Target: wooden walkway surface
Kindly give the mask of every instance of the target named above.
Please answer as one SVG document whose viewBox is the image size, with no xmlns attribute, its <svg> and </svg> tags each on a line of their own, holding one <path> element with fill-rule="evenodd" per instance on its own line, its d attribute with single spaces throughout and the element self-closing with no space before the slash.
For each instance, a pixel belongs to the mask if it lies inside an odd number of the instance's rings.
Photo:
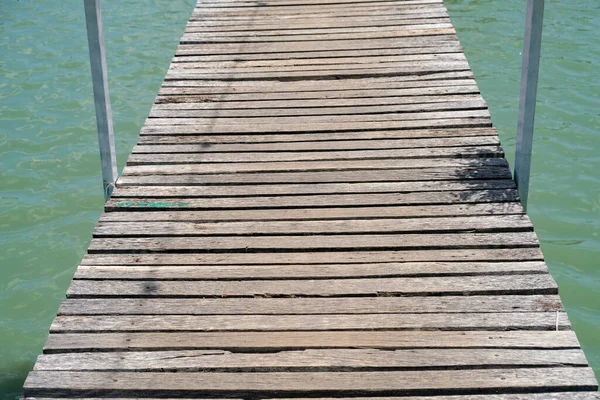
<svg viewBox="0 0 600 400">
<path fill-rule="evenodd" d="M 497 134 L 441 0 L 202 0 L 194 11 L 159 94 L 112 198 L 108 201 L 89 248 L 61 306 L 44 349 L 25 385 L 25 397 L 212 398 L 328 398 L 493 399 L 598 399 L 597 383 L 562 307 L 555 282 L 548 273 L 531 223 L 522 210 Z"/>
</svg>

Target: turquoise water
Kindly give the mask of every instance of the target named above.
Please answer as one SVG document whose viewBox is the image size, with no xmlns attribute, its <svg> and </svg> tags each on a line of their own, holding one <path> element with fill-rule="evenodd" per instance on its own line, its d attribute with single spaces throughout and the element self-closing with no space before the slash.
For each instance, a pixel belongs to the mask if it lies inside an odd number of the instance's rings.
<svg viewBox="0 0 600 400">
<path fill-rule="evenodd" d="M 0 2 L 0 233 L 0 398 L 12 399 L 19 396 L 21 385 L 41 349 L 49 327 L 78 262 L 84 254 L 103 203 L 82 1 L 43 2 L 4 0 Z M 598 115 L 600 104 L 598 27 L 600 23 L 600 3 L 596 0 L 572 0 L 560 3 L 548 1 L 547 9 L 529 211 L 542 241 L 543 249 L 572 321 L 591 363 L 600 374 L 600 265 L 596 261 L 600 253 L 600 127 Z M 119 165 L 123 166 L 162 80 L 195 0 L 108 1 L 104 1 L 105 31 Z M 511 162 L 514 149 L 525 1 L 445 0 L 500 133 Z"/>
</svg>

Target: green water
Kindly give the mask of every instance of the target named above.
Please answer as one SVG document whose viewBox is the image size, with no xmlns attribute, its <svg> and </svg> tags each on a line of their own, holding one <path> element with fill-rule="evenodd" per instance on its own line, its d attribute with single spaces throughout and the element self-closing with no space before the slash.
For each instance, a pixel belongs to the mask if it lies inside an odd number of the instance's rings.
<svg viewBox="0 0 600 400">
<path fill-rule="evenodd" d="M 84 253 L 103 204 L 83 12 L 81 0 L 46 2 L 27 0 L 0 0 L 0 271 L 0 398 L 12 399 L 19 396 L 21 385 L 42 347 L 49 327 L 76 267 Z M 600 228 L 600 85 L 599 81 L 600 47 L 597 40 L 600 23 L 600 2 L 596 0 L 573 0 L 548 3 L 547 8 L 529 210 L 553 276 L 557 279 L 568 313 L 591 363 L 600 372 Z M 119 165 L 123 165 L 149 110 L 195 1 L 147 0 L 104 1 L 106 40 Z M 514 147 L 525 1 L 446 0 L 461 39 L 511 161 Z"/>
</svg>

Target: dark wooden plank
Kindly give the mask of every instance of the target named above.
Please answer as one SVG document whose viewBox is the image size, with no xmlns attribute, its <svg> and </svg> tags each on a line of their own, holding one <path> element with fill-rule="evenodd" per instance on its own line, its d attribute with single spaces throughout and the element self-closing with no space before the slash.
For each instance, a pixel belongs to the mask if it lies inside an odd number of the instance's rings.
<svg viewBox="0 0 600 400">
<path fill-rule="evenodd" d="M 282 132 L 289 133 L 314 132 L 318 133 L 342 131 L 373 130 L 435 128 L 482 128 L 491 127 L 491 121 L 489 117 L 474 117 L 471 111 L 469 117 L 461 118 L 453 112 L 450 119 L 426 119 L 433 116 L 429 116 L 425 119 L 406 120 L 370 121 L 363 120 L 347 122 L 323 122 L 291 123 L 283 124 L 284 120 L 277 123 L 271 119 L 269 122 L 248 124 L 221 123 L 217 124 L 213 121 L 203 125 L 193 119 L 175 119 L 172 123 L 183 122 L 189 123 L 181 125 L 175 125 L 155 124 L 154 122 L 163 120 L 151 119 L 153 125 L 145 125 L 141 131 L 141 135 L 188 134 L 222 134 L 275 133 Z"/>
<path fill-rule="evenodd" d="M 470 87 L 478 85 L 470 72 L 448 72 L 432 74 L 422 77 L 409 76 L 366 78 L 357 78 L 331 81 L 325 86 L 318 80 L 279 82 L 274 81 L 267 84 L 263 81 L 230 81 L 182 80 L 164 81 L 159 92 L 159 96 L 205 95 L 206 101 L 256 101 L 260 100 L 326 98 L 363 97 L 378 97 L 377 93 L 381 91 L 389 97 L 398 96 L 402 94 L 411 95 L 411 90 L 418 93 L 435 94 L 436 90 L 450 89 L 454 87 Z M 179 57 L 181 61 L 210 62 L 218 59 L 214 57 L 202 56 Z M 283 60 L 308 60 L 299 55 L 295 56 L 288 55 Z M 249 62 L 242 58 L 238 62 Z M 322 56 L 315 59 L 324 59 Z M 276 95 L 281 97 L 268 97 Z M 294 92 L 299 95 L 294 97 Z M 276 58 L 269 61 L 277 61 Z"/>
<path fill-rule="evenodd" d="M 180 252 L 187 253 L 210 252 L 264 252 L 354 250 L 364 249 L 369 250 L 453 249 L 535 247 L 540 245 L 537 236 L 534 232 L 507 232 L 503 233 L 440 233 L 424 235 L 416 233 L 399 235 L 389 234 L 324 235 L 268 236 L 207 236 L 200 240 L 193 237 L 122 238 L 93 238 L 88 249 L 89 253 L 96 252 L 130 253 L 135 252 Z"/>
<path fill-rule="evenodd" d="M 373 105 L 363 105 L 359 103 L 352 106 L 331 106 L 315 108 L 293 108 L 293 103 L 287 108 L 285 103 L 280 104 L 281 108 L 259 109 L 232 109 L 218 107 L 219 103 L 212 105 L 212 109 L 202 109 L 176 108 L 162 109 L 155 107 L 150 113 L 150 118 L 238 118 L 271 117 L 307 116 L 344 115 L 377 115 L 385 113 L 394 113 L 401 114 L 406 113 L 436 111 L 456 111 L 484 109 L 487 104 L 477 96 L 463 96 L 439 98 L 412 99 L 411 104 Z"/>
<path fill-rule="evenodd" d="M 298 351 L 287 351 L 267 354 L 235 353 L 226 351 L 200 350 L 147 352 L 54 354 L 38 356 L 34 371 L 117 371 L 162 372 L 170 371 L 185 372 L 268 372 L 337 371 L 406 370 L 443 368 L 448 369 L 483 367 L 488 368 L 549 367 L 561 366 L 586 367 L 588 363 L 581 349 L 549 350 L 475 349 L 466 352 L 462 349 L 382 350 L 375 349 L 314 349 Z"/>
<path fill-rule="evenodd" d="M 492 395 L 470 395 L 448 396 L 437 396 L 435 400 L 591 400 L 600 399 L 600 395 L 597 391 L 591 392 L 567 392 L 534 394 L 536 393 L 516 394 Z M 412 396 L 408 397 L 402 396 L 401 398 L 397 397 L 377 397 L 378 400 L 431 400 L 431 397 L 416 397 Z M 357 397 L 343 398 L 338 397 L 337 400 L 371 400 L 372 398 Z M 99 398 L 83 398 L 61 398 L 64 400 L 103 400 Z M 55 399 L 38 397 L 36 398 L 28 397 L 22 400 L 53 400 Z M 112 400 L 132 400 L 122 397 L 113 397 Z M 332 400 L 332 398 L 310 398 L 314 400 Z M 149 398 L 136 398 L 140 400 L 154 400 Z M 297 397 L 293 399 L 301 399 Z"/>
<path fill-rule="evenodd" d="M 369 114 L 322 116 L 265 117 L 231 118 L 218 116 L 214 118 L 209 117 L 187 118 L 150 118 L 146 120 L 145 125 L 149 127 L 165 125 L 182 125 L 191 124 L 200 126 L 204 125 L 208 125 L 207 130 L 213 125 L 224 125 L 251 124 L 256 125 L 265 124 L 269 125 L 276 124 L 301 124 L 305 123 L 324 124 L 336 124 L 364 122 L 374 122 L 378 123 L 387 122 L 410 122 L 416 120 L 438 120 L 451 119 L 472 118 L 489 118 L 490 116 L 488 109 L 478 109 L 474 110 L 440 111 L 406 113 L 402 114 L 390 113 L 373 115 Z"/>
<path fill-rule="evenodd" d="M 44 354 L 68 352 L 107 351 L 191 350 L 196 349 L 216 349 L 233 351 L 254 352 L 316 348 L 371 348 L 380 349 L 459 348 L 464 350 L 476 348 L 521 349 L 569 349 L 580 348 L 574 331 L 547 331 L 356 331 L 254 332 L 190 332 L 110 333 L 50 334 L 44 347 Z"/>
<path fill-rule="evenodd" d="M 425 37 L 439 35 L 447 35 L 456 34 L 456 32 L 450 23 L 445 23 L 441 24 L 419 25 L 411 26 L 407 29 L 384 30 L 372 32 L 364 32 L 364 31 L 345 33 L 328 33 L 327 35 L 332 40 L 362 40 L 369 39 L 378 40 L 390 38 L 401 39 L 408 37 Z M 181 39 L 181 44 L 196 44 L 200 43 L 215 44 L 244 43 L 278 43 L 290 41 L 307 42 L 322 40 L 322 34 L 304 34 L 281 36 L 259 36 L 249 35 L 245 37 L 235 36 L 226 37 L 220 36 L 209 36 L 194 32 L 186 32 Z"/>
<path fill-rule="evenodd" d="M 476 178 L 484 175 L 479 172 L 484 170 L 489 174 L 495 172 L 495 176 L 487 176 L 491 178 L 500 179 L 505 177 L 508 165 L 506 160 L 498 157 L 492 158 L 463 158 L 411 159 L 337 160 L 277 162 L 229 163 L 202 163 L 192 164 L 127 166 L 123 171 L 123 176 L 148 175 L 186 175 L 240 173 L 244 173 L 245 183 L 253 183 L 251 172 L 272 172 L 262 177 L 260 182 L 295 183 L 309 182 L 313 183 L 338 182 L 360 182 L 379 181 L 379 179 L 372 180 L 374 170 L 385 174 L 384 170 L 396 170 L 395 179 L 389 178 L 389 172 L 387 181 L 418 181 L 460 179 Z M 280 175 L 274 172 L 282 173 L 301 172 L 310 172 L 310 174 L 296 174 L 292 180 L 289 176 Z M 220 183 L 235 182 L 234 176 L 227 179 L 222 175 Z M 357 175 L 369 177 L 364 179 L 352 179 L 348 177 Z M 315 176 L 320 180 L 309 180 L 318 172 L 326 172 Z M 193 176 L 184 178 L 189 179 L 186 183 L 193 184 Z M 352 171 L 352 173 L 344 175 L 344 171 Z M 441 179 L 432 179 L 432 177 L 444 177 Z M 280 181 L 281 177 L 288 180 Z M 421 177 L 418 172 L 422 173 Z"/>
<path fill-rule="evenodd" d="M 25 382 L 25 396 L 40 396 L 58 394 L 63 396 L 76 395 L 126 395 L 131 394 L 157 396 L 207 396 L 219 394 L 239 397 L 241 392 L 246 396 L 264 396 L 269 394 L 328 393 L 355 395 L 392 394 L 469 393 L 489 393 L 524 391 L 534 391 L 597 390 L 593 372 L 590 368 L 558 368 L 462 370 L 377 372 L 337 372 L 327 373 L 313 372 L 285 373 L 185 373 L 171 374 L 167 380 L 162 373 L 33 371 Z"/>
<path fill-rule="evenodd" d="M 234 315 L 198 316 L 183 315 L 95 316 L 58 316 L 51 325 L 50 332 L 56 333 L 129 332 L 166 332 L 181 331 L 185 332 L 236 331 L 315 331 L 376 330 L 433 330 L 437 331 L 476 330 L 555 330 L 570 329 L 570 324 L 564 312 L 522 312 L 518 313 L 451 313 L 403 314 L 299 315 Z"/>
<path fill-rule="evenodd" d="M 504 152 L 500 146 L 474 146 L 470 147 L 435 148 L 359 150 L 331 151 L 276 152 L 235 152 L 213 153 L 183 153 L 173 154 L 169 153 L 141 154 L 131 154 L 128 160 L 128 165 L 178 164 L 193 163 L 221 163 L 266 162 L 318 161 L 331 160 L 346 160 L 359 159 L 363 160 L 376 159 L 404 159 L 427 158 L 456 158 L 479 157 L 483 158 L 504 157 Z"/>
<path fill-rule="evenodd" d="M 377 142 L 382 141 L 400 142 L 395 146 L 407 146 L 434 141 L 440 147 L 444 147 L 476 137 L 483 141 L 483 137 L 487 137 L 491 140 L 497 140 L 497 131 L 492 128 L 466 128 L 464 129 L 449 129 L 439 130 L 433 129 L 380 131 L 339 132 L 333 133 L 263 134 L 239 135 L 178 135 L 172 134 L 160 136 L 156 135 L 148 135 L 140 136 L 138 146 L 177 145 L 196 145 L 209 144 L 208 148 L 219 145 L 273 145 L 297 145 L 302 146 L 304 142 L 312 142 L 312 145 L 317 146 L 319 142 L 336 143 L 342 146 L 353 147 L 353 142 L 364 143 L 370 143 L 370 146 L 377 146 Z"/>
<path fill-rule="evenodd" d="M 519 215 L 523 213 L 523 209 L 519 202 L 499 203 L 463 204 L 412 206 L 327 208 L 309 209 L 282 209 L 260 210 L 228 210 L 227 212 L 206 210 L 202 211 L 154 211 L 150 213 L 128 212 L 122 212 L 116 211 L 104 213 L 100 216 L 100 222 L 130 222 L 153 221 L 177 221 L 202 222 L 272 220 L 318 220 L 341 219 L 395 218 L 418 217 L 441 217 L 479 215 Z"/>
<path fill-rule="evenodd" d="M 239 236 L 315 234 L 388 234 L 419 233 L 423 234 L 449 232 L 503 232 L 532 231 L 533 227 L 528 217 L 524 215 L 515 215 L 511 216 L 496 216 L 421 218 L 397 220 L 397 219 L 346 220 L 314 221 L 225 222 L 215 223 L 175 222 L 135 222 L 99 223 L 94 230 L 93 237 L 168 237 L 172 236 L 183 237 L 216 236 L 220 235 Z"/>
<path fill-rule="evenodd" d="M 334 183 L 288 184 L 274 185 L 270 184 L 254 185 L 248 184 L 240 185 L 232 184 L 226 185 L 226 179 L 219 185 L 201 185 L 201 178 L 183 182 L 187 186 L 176 186 L 181 179 L 174 179 L 174 182 L 169 182 L 168 178 L 153 177 L 158 182 L 153 186 L 149 180 L 142 180 L 138 177 L 126 177 L 118 183 L 118 185 L 112 197 L 116 198 L 179 197 L 225 197 L 248 196 L 283 195 L 318 194 L 367 193 L 400 193 L 428 191 L 494 190 L 501 189 L 515 189 L 513 181 L 506 178 L 497 180 L 437 181 L 415 182 L 378 182 Z M 386 174 L 382 173 L 380 178 L 385 179 Z M 162 186 L 169 183 L 173 186 Z M 380 218 L 386 218 L 383 214 Z"/>
<path fill-rule="evenodd" d="M 517 192 L 513 189 L 492 190 L 453 192 L 416 192 L 397 194 L 392 193 L 372 194 L 363 194 L 317 195 L 244 197 L 218 198 L 170 198 L 166 200 L 162 198 L 149 198 L 139 199 L 135 198 L 128 200 L 121 198 L 110 199 L 105 206 L 106 211 L 126 211 L 150 209 L 157 210 L 195 210 L 210 209 L 214 210 L 235 209 L 241 209 L 319 207 L 373 206 L 392 205 L 441 204 L 466 203 L 499 202 L 505 201 L 513 202 L 518 200 Z"/>
<path fill-rule="evenodd" d="M 229 95 L 186 97 L 183 102 L 180 97 L 169 96 L 164 98 L 159 98 L 153 107 L 153 111 L 178 110 L 241 110 L 258 109 L 267 112 L 268 109 L 298 111 L 311 107 L 318 111 L 326 111 L 333 107 L 338 107 L 338 111 L 349 110 L 357 113 L 361 111 L 356 107 L 399 105 L 416 104 L 467 101 L 482 101 L 475 86 L 447 86 L 449 87 L 396 90 L 349 90 L 333 92 L 296 92 L 296 99 L 286 92 L 282 93 L 276 92 L 270 93 L 270 97 L 281 97 L 281 99 L 269 100 L 268 96 L 257 95 L 258 99 L 251 99 L 250 96 L 236 98 L 234 94 Z M 316 98 L 319 94 L 327 96 L 326 98 Z M 267 97 L 261 101 L 260 97 Z M 416 92 L 414 96 L 409 93 Z"/>
<path fill-rule="evenodd" d="M 245 253 L 223 253 L 213 254 L 207 253 L 171 254 L 157 254 L 143 253 L 139 251 L 128 254 L 88 254 L 84 256 L 83 263 L 87 265 L 267 265 L 272 264 L 279 265 L 302 264 L 361 263 L 394 262 L 427 262 L 431 261 L 442 262 L 467 261 L 543 261 L 543 256 L 538 246 L 530 248 L 484 249 L 466 249 L 382 251 L 359 251 L 309 252 Z"/>
<path fill-rule="evenodd" d="M 331 33 L 358 33 L 397 30 L 420 29 L 433 26 L 451 26 L 450 18 L 446 17 L 440 17 L 436 18 L 418 18 L 398 20 L 395 26 L 388 25 L 378 26 L 376 21 L 370 24 L 358 24 L 353 26 L 337 27 L 327 27 L 321 28 L 313 26 L 309 27 L 300 27 L 295 28 L 287 26 L 283 24 L 276 24 L 269 26 L 262 25 L 234 27 L 225 28 L 216 26 L 209 29 L 203 23 L 191 22 L 185 27 L 185 33 L 202 33 L 209 37 L 237 37 L 250 36 L 254 37 L 269 36 L 278 36 L 283 37 L 306 34 L 308 35 L 315 34 L 321 35 Z"/>
<path fill-rule="evenodd" d="M 92 299 L 70 298 L 61 303 L 58 315 L 229 315 L 308 314 L 379 314 L 413 312 L 417 310 L 424 313 L 431 312 L 435 313 L 446 312 L 452 313 L 477 312 L 514 312 L 563 311 L 558 295 L 528 295 L 526 296 L 458 296 L 432 297 L 384 297 L 362 298 L 326 298 L 322 299 L 288 298 L 245 298 L 205 299 L 173 298 L 150 299 L 112 298 Z"/>
</svg>

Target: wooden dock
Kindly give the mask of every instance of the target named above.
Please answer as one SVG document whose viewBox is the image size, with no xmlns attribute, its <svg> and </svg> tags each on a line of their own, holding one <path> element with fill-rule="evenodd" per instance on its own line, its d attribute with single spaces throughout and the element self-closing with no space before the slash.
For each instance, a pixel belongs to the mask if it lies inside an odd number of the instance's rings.
<svg viewBox="0 0 600 400">
<path fill-rule="evenodd" d="M 25 385 L 26 398 L 382 398 L 449 400 L 599 399 L 596 381 L 562 307 L 555 282 L 548 273 L 532 224 L 524 213 L 495 129 L 441 0 L 201 0 L 194 11 L 140 138 L 95 230 L 94 237 L 52 325 L 46 345 Z"/>
</svg>

